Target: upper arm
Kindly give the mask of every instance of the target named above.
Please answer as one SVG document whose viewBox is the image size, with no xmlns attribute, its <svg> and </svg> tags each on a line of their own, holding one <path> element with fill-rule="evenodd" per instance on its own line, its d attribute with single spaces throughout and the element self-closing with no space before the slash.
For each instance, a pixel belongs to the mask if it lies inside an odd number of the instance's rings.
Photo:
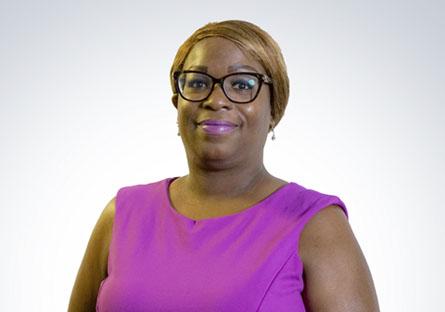
<svg viewBox="0 0 445 312">
<path fill-rule="evenodd" d="M 338 206 L 332 205 L 321 210 L 313 216 L 305 226 L 300 237 L 299 253 L 304 269 L 303 273 L 305 286 L 302 295 L 308 311 L 338 312 L 363 311 L 379 311 L 377 298 L 371 275 L 364 256 L 344 213 Z"/>
<path fill-rule="evenodd" d="M 68 311 L 72 312 L 77 311 L 95 311 L 96 301 L 101 281 L 105 279 L 107 275 L 108 256 L 115 211 L 115 197 L 113 197 L 103 210 L 93 230 L 80 266 L 71 295 Z"/>
</svg>

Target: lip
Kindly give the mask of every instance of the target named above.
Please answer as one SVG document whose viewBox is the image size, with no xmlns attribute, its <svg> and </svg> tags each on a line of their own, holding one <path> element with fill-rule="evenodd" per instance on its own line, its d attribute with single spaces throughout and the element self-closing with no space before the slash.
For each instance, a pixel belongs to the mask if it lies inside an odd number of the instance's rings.
<svg viewBox="0 0 445 312">
<path fill-rule="evenodd" d="M 224 135 L 230 133 L 235 130 L 238 126 L 238 125 L 227 120 L 215 119 L 206 119 L 208 120 L 204 120 L 197 123 L 198 127 L 202 129 L 205 133 L 212 135 Z"/>
<path fill-rule="evenodd" d="M 198 125 L 206 125 L 219 126 L 236 127 L 237 125 L 227 120 L 219 119 L 208 119 L 198 122 Z"/>
</svg>

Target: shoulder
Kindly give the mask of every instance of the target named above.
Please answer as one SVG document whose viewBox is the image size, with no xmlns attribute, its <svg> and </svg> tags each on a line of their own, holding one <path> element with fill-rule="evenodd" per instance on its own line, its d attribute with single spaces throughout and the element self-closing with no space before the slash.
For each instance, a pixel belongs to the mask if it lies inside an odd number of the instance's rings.
<svg viewBox="0 0 445 312">
<path fill-rule="evenodd" d="M 100 216 L 97 220 L 90 238 L 90 243 L 95 244 L 95 248 L 92 250 L 98 251 L 104 248 L 108 249 L 108 244 L 111 238 L 111 233 L 114 221 L 115 216 L 116 196 L 113 196 L 108 202 L 101 212 Z M 102 252 L 103 254 L 108 252 Z"/>
<path fill-rule="evenodd" d="M 89 244 L 88 248 L 91 253 L 95 255 L 91 258 L 96 258 L 96 261 L 99 261 L 99 265 L 101 273 L 105 273 L 107 269 L 107 263 L 113 227 L 115 215 L 116 196 L 115 196 L 109 200 L 105 207 L 102 211 L 97 221 L 92 233 Z"/>
<path fill-rule="evenodd" d="M 107 273 L 107 268 L 109 251 L 115 215 L 115 204 L 116 198 L 115 196 L 111 198 L 103 209 L 95 225 L 88 243 L 86 254 L 86 260 L 91 262 L 90 264 L 104 277 Z"/>
<path fill-rule="evenodd" d="M 299 254 L 303 263 L 305 288 L 303 294 L 306 304 L 314 310 L 333 311 L 378 311 L 377 299 L 370 272 L 363 254 L 345 214 L 339 205 L 329 205 L 317 212 L 306 224 L 301 234 L 299 248 Z"/>
<path fill-rule="evenodd" d="M 108 264 L 108 257 L 114 219 L 115 209 L 115 197 L 113 197 L 106 205 L 98 219 L 91 235 L 79 269 L 77 275 L 72 291 L 68 311 L 76 311 L 95 310 L 96 300 L 101 281 L 107 277 L 108 272 L 107 268 Z"/>
<path fill-rule="evenodd" d="M 147 198 L 160 196 L 167 192 L 168 186 L 177 178 L 175 177 L 173 178 L 165 178 L 165 179 L 153 182 L 135 184 L 124 186 L 118 189 L 115 200 L 118 204 L 118 206 L 125 205 L 131 205 Z"/>
<path fill-rule="evenodd" d="M 112 197 L 108 202 L 100 215 L 98 224 L 103 227 L 107 228 L 112 227 L 114 219 L 116 206 L 116 196 Z"/>
<path fill-rule="evenodd" d="M 353 233 L 345 214 L 339 206 L 335 205 L 329 205 L 315 213 L 308 221 L 305 225 L 301 233 L 299 245 L 299 254 L 302 261 L 306 266 L 319 259 L 318 255 L 322 252 L 330 252 L 325 248 L 332 248 L 340 244 L 345 243 L 345 239 L 349 241 L 353 240 Z"/>
</svg>

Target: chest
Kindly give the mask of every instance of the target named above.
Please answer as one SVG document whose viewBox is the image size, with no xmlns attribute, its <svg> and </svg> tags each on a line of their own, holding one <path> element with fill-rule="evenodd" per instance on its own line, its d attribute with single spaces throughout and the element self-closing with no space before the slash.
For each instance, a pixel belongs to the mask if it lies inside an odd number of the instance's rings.
<svg viewBox="0 0 445 312">
<path fill-rule="evenodd" d="M 130 231 L 117 227 L 114 233 L 116 234 L 110 254 L 111 271 L 100 292 L 100 303 L 109 307 L 116 307 L 116 311 L 128 309 L 135 311 L 274 311 L 264 308 L 269 304 L 277 306 L 273 302 L 288 303 L 287 308 L 280 311 L 294 311 L 300 297 L 301 283 L 298 259 L 294 257 L 295 244 L 293 233 L 284 226 L 280 229 L 266 218 L 237 218 L 236 222 L 225 223 L 219 221 L 203 223 L 193 228 L 186 227 L 176 219 L 165 218 L 150 224 L 151 230 L 137 230 L 137 226 L 126 227 Z"/>
<path fill-rule="evenodd" d="M 182 215 L 190 219 L 196 220 L 200 220 L 227 216 L 236 214 L 249 209 L 261 200 L 262 196 L 257 194 L 251 196 L 247 195 L 242 197 L 231 197 L 225 196 L 221 198 L 198 198 L 189 194 L 185 194 L 174 191 L 170 193 L 170 197 L 172 208 Z"/>
</svg>

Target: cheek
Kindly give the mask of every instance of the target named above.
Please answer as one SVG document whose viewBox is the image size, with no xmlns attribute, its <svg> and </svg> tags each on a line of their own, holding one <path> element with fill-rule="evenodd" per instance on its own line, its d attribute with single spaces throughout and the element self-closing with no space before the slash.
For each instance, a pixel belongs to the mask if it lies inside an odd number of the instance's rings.
<svg viewBox="0 0 445 312">
<path fill-rule="evenodd" d="M 247 107 L 245 107 L 244 113 L 248 121 L 251 125 L 255 124 L 255 127 L 261 127 L 262 124 L 268 130 L 271 120 L 271 111 L 270 104 L 268 99 L 261 99 L 261 101 L 255 101 L 254 105 L 250 105 Z"/>
<path fill-rule="evenodd" d="M 194 113 L 193 107 L 188 103 L 180 101 L 178 104 L 177 115 L 178 113 L 178 121 L 182 127 L 183 126 L 184 126 L 191 121 L 193 121 L 193 117 Z"/>
</svg>

